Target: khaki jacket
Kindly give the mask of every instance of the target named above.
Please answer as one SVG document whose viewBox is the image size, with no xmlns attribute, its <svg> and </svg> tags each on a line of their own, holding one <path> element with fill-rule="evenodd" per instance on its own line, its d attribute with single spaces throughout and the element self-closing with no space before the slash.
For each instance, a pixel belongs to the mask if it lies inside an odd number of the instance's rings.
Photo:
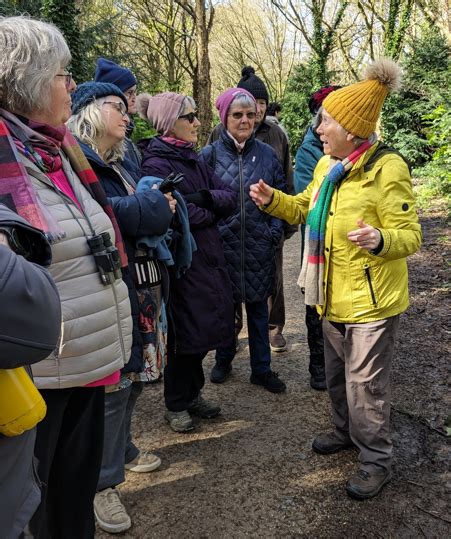
<svg viewBox="0 0 451 539">
<path fill-rule="evenodd" d="M 410 173 L 404 160 L 395 153 L 387 153 L 368 162 L 377 149 L 377 145 L 364 153 L 333 195 L 326 227 L 324 289 L 325 305 L 318 307 L 319 312 L 331 321 L 346 323 L 361 323 L 384 319 L 401 313 L 409 306 L 406 257 L 416 252 L 421 245 L 421 230 L 416 211 Z M 266 207 L 266 211 L 293 224 L 304 223 L 313 200 L 328 170 L 330 157 L 325 155 L 317 164 L 312 182 L 305 191 L 295 197 L 276 191 L 272 203 Z M 356 246 L 347 239 L 347 233 L 358 228 L 357 221 L 360 217 L 368 224 L 380 230 L 384 243 L 382 249 L 376 256 Z"/>
</svg>

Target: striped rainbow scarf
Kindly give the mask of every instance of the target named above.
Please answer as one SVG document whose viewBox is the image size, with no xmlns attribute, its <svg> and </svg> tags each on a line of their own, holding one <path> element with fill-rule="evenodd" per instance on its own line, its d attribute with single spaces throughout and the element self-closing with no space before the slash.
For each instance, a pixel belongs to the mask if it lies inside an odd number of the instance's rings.
<svg viewBox="0 0 451 539">
<path fill-rule="evenodd" d="M 351 154 L 343 160 L 335 164 L 325 177 L 320 188 L 315 195 L 312 206 L 307 217 L 304 243 L 303 264 L 297 285 L 305 289 L 305 305 L 324 305 L 324 266 L 325 262 L 324 251 L 324 245 L 326 225 L 333 193 L 338 184 L 346 175 L 364 152 L 368 150 L 376 141 L 375 135 L 363 143 Z"/>
<path fill-rule="evenodd" d="M 22 148 L 24 144 L 16 143 L 11 134 L 8 124 L 10 122 L 16 125 L 28 135 L 32 135 L 44 140 L 43 136 L 33 131 L 12 114 L 0 109 L 0 201 L 24 218 L 32 225 L 46 233 L 49 241 L 56 241 L 64 237 L 64 233 L 54 218 L 38 198 L 18 153 L 18 148 Z M 61 148 L 68 158 L 73 169 L 84 186 L 103 209 L 110 219 L 115 232 L 116 244 L 121 257 L 122 267 L 127 266 L 127 257 L 117 221 L 103 188 L 89 164 L 78 143 L 71 133 L 67 129 L 61 144 Z M 26 155 L 33 160 L 33 156 Z"/>
</svg>

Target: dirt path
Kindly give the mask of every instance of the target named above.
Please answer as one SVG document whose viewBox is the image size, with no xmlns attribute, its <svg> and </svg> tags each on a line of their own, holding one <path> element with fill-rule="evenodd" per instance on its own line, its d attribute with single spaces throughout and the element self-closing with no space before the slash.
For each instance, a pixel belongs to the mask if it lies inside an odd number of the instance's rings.
<svg viewBox="0 0 451 539">
<path fill-rule="evenodd" d="M 308 351 L 299 288 L 295 285 L 299 267 L 299 236 L 293 237 L 285 246 L 285 273 L 287 312 L 286 336 L 290 346 L 287 353 L 273 355 L 273 367 L 287 383 L 288 391 L 283 395 L 273 395 L 249 383 L 248 343 L 242 333 L 241 350 L 234 362 L 233 376 L 226 384 L 216 386 L 207 381 L 204 396 L 221 404 L 223 411 L 218 419 L 199 422 L 194 434 L 176 435 L 163 422 L 162 386 L 147 387 L 138 405 L 134 427 L 135 440 L 142 449 L 155 451 L 163 460 L 162 469 L 151 474 L 129 474 L 120 489 L 134 525 L 124 537 L 137 538 L 187 538 L 300 537 L 330 538 L 349 537 L 451 537 L 451 511 L 449 507 L 450 476 L 447 470 L 450 461 L 449 440 L 432 429 L 441 429 L 445 417 L 450 326 L 449 287 L 446 283 L 445 265 L 447 232 L 442 214 L 432 212 L 423 216 L 424 247 L 410 260 L 412 305 L 402 318 L 393 375 L 392 421 L 395 450 L 394 478 L 378 498 L 364 502 L 352 501 L 344 492 L 344 482 L 357 468 L 357 455 L 353 450 L 326 457 L 314 454 L 310 449 L 313 436 L 330 427 L 328 395 L 311 390 L 308 381 Z M 209 372 L 213 362 L 210 356 L 205 364 L 205 373 Z M 98 538 L 110 536 L 99 532 Z"/>
</svg>

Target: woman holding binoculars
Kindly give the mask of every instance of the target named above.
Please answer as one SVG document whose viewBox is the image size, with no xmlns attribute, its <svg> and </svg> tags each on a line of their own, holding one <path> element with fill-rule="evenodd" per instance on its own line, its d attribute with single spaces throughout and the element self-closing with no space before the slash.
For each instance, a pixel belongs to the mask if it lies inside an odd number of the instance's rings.
<svg viewBox="0 0 451 539">
<path fill-rule="evenodd" d="M 210 419 L 220 414 L 220 407 L 207 401 L 200 395 L 205 382 L 202 361 L 209 351 L 234 340 L 232 294 L 230 281 L 226 270 L 223 248 L 217 225 L 219 220 L 233 212 L 236 204 L 236 194 L 217 177 L 211 167 L 200 160 L 195 150 L 200 123 L 196 116 L 194 99 L 170 91 L 153 96 L 142 94 L 137 97 L 138 113 L 157 130 L 158 136 L 140 142 L 143 158 L 141 170 L 142 174 L 164 178 L 171 173 L 181 173 L 185 176 L 177 189 L 186 202 L 190 230 L 197 246 L 193 254 L 190 268 L 178 277 L 174 271 L 170 272 L 171 293 L 169 307 L 168 362 L 164 374 L 166 412 L 164 417 L 175 432 L 187 432 L 194 428 L 191 414 Z"/>
<path fill-rule="evenodd" d="M 52 25 L 24 17 L 0 18 L 0 139 L 1 192 L 3 201 L 32 225 L 45 232 L 51 246 L 52 262 L 48 268 L 60 294 L 62 313 L 62 330 L 59 345 L 53 353 L 32 367 L 35 382 L 47 404 L 47 414 L 37 427 L 35 454 L 39 461 L 38 473 L 43 486 L 41 503 L 30 524 L 33 537 L 89 538 L 94 536 L 93 503 L 102 459 L 104 411 L 104 385 L 119 382 L 121 368 L 129 359 L 132 340 L 132 325 L 127 287 L 117 272 L 118 256 L 122 267 L 126 267 L 126 256 L 118 224 L 104 191 L 74 138 L 64 125 L 71 113 L 71 97 L 76 85 L 67 69 L 71 59 L 70 51 L 60 31 Z M 88 242 L 91 238 L 103 234 L 105 255 L 100 268 Z"/>
<path fill-rule="evenodd" d="M 163 298 L 168 296 L 167 272 L 163 264 L 150 256 L 145 251 L 136 249 L 137 238 L 145 236 L 165 236 L 172 219 L 176 204 L 170 193 L 165 195 L 160 190 L 154 189 L 137 192 L 136 187 L 139 178 L 134 175 L 134 168 L 124 159 L 126 134 L 129 123 L 126 97 L 115 84 L 100 82 L 86 82 L 77 87 L 72 97 L 72 115 L 68 123 L 69 128 L 79 141 L 82 150 L 104 189 L 119 224 L 128 259 L 128 266 L 122 274 L 128 287 L 133 319 L 133 342 L 130 358 L 122 370 L 120 380 L 105 386 L 105 419 L 103 459 L 94 504 L 94 511 L 98 525 L 104 530 L 111 533 L 120 533 L 131 527 L 131 521 L 115 487 L 126 480 L 124 469 L 136 472 L 152 472 L 162 464 L 160 458 L 150 452 L 140 451 L 133 443 L 130 430 L 133 411 L 137 400 L 142 391 L 148 371 L 144 372 L 145 354 L 165 354 L 165 344 L 160 322 Z"/>
</svg>

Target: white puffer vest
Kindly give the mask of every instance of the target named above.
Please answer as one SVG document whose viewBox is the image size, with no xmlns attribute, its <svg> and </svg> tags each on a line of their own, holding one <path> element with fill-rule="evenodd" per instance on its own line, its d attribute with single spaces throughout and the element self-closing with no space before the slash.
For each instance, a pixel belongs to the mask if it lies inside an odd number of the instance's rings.
<svg viewBox="0 0 451 539">
<path fill-rule="evenodd" d="M 100 206 L 83 186 L 71 167 L 66 157 L 62 154 L 64 170 L 84 213 L 65 195 L 55 187 L 50 179 L 32 162 L 20 154 L 39 199 L 66 234 L 63 239 L 52 244 L 53 260 L 49 270 L 58 288 L 62 306 L 62 333 L 59 348 L 46 359 L 32 366 L 34 381 L 39 389 L 54 389 L 82 386 L 101 379 L 118 370 L 129 360 L 132 340 L 132 321 L 127 287 L 122 280 L 116 280 L 111 286 L 102 284 L 95 261 L 87 242 L 87 238 L 106 231 L 110 233 L 113 243 L 115 236 L 111 221 Z"/>
</svg>

